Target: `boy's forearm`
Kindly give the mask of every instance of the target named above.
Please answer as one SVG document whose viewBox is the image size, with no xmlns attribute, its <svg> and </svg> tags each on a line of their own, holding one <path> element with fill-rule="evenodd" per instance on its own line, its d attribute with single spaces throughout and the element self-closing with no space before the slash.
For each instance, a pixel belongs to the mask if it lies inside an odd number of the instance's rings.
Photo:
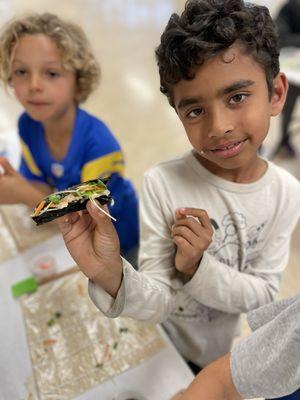
<svg viewBox="0 0 300 400">
<path fill-rule="evenodd" d="M 1 187 L 0 194 L 0 204 L 24 204 L 33 209 L 41 199 L 45 197 L 49 193 L 51 193 L 51 188 L 49 188 L 45 184 L 43 189 L 40 187 L 36 187 L 25 179 L 23 178 L 17 177 L 17 179 L 4 177 L 0 183 Z"/>
<path fill-rule="evenodd" d="M 198 400 L 202 399 L 209 400 L 238 400 L 242 399 L 235 387 L 231 376 L 230 363 L 230 354 L 228 353 L 227 355 L 215 361 L 202 370 L 196 377 L 180 398 L 180 400 Z"/>
<path fill-rule="evenodd" d="M 52 192 L 52 190 L 50 186 L 39 184 L 37 184 L 26 181 L 26 184 L 25 184 L 20 192 L 19 201 L 17 201 L 26 205 L 30 208 L 34 208 L 41 200 Z"/>
</svg>

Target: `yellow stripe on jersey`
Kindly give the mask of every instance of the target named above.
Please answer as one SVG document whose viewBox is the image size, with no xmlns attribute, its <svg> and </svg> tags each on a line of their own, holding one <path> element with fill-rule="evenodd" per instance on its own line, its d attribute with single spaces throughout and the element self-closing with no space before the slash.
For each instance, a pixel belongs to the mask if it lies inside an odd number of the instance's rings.
<svg viewBox="0 0 300 400">
<path fill-rule="evenodd" d="M 123 155 L 121 151 L 117 151 L 98 158 L 91 161 L 85 164 L 81 172 L 81 182 L 82 182 L 100 177 L 105 177 L 109 176 L 113 173 L 119 173 L 120 175 L 124 175 L 124 162 Z"/>
<path fill-rule="evenodd" d="M 21 148 L 23 157 L 31 173 L 37 176 L 41 176 L 42 174 L 40 170 L 37 166 L 31 153 L 28 147 L 22 139 L 21 141 Z"/>
</svg>

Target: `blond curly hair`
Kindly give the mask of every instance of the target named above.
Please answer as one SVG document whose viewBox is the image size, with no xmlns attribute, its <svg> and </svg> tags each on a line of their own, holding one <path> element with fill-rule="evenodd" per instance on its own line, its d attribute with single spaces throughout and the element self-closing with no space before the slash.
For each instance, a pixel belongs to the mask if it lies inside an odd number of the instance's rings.
<svg viewBox="0 0 300 400">
<path fill-rule="evenodd" d="M 20 18 L 15 18 L 8 22 L 4 28 L 0 36 L 0 77 L 6 88 L 11 82 L 11 69 L 14 51 L 21 37 L 26 34 L 32 35 L 37 34 L 43 34 L 49 37 L 55 43 L 61 54 L 63 66 L 67 69 L 75 73 L 78 92 L 75 100 L 79 103 L 84 102 L 99 82 L 100 74 L 100 67 L 92 52 L 87 37 L 81 28 L 75 24 L 61 19 L 55 15 L 50 13 L 37 14 L 33 13 Z"/>
</svg>

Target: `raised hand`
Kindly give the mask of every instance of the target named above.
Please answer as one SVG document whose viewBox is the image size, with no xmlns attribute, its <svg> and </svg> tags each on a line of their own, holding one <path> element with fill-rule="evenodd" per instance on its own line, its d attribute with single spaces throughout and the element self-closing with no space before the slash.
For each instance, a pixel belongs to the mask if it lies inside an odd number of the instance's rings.
<svg viewBox="0 0 300 400">
<path fill-rule="evenodd" d="M 6 158 L 1 156 L 0 159 L 0 171 L 1 169 L 0 177 L 6 175 L 6 176 L 9 175 L 14 176 L 12 175 L 18 174 L 17 172 L 12 166 Z"/>
<path fill-rule="evenodd" d="M 44 184 L 32 182 L 23 177 L 18 171 L 16 171 L 6 158 L 0 156 L 0 204 L 12 204 L 21 203 L 25 204 L 31 208 L 35 206 L 49 191 L 50 187 L 49 188 Z"/>
<path fill-rule="evenodd" d="M 87 211 L 69 214 L 59 219 L 58 223 L 66 245 L 71 255 L 84 274 L 90 279 L 99 285 L 110 294 L 115 297 L 122 281 L 122 261 L 120 255 L 120 246 L 117 233 L 109 217 L 104 214 L 100 211 L 90 202 L 87 203 Z M 107 211 L 107 207 L 101 206 Z"/>
<path fill-rule="evenodd" d="M 26 186 L 25 179 L 16 171 L 5 157 L 0 157 L 0 204 L 9 204 L 22 203 L 22 196 L 24 185 Z"/>
<path fill-rule="evenodd" d="M 197 269 L 204 252 L 208 247 L 212 240 L 213 231 L 210 220 L 205 210 L 193 208 L 178 208 L 175 213 L 175 222 L 172 228 L 172 233 L 174 242 L 177 246 L 177 250 L 175 258 L 175 266 L 177 270 L 189 276 L 193 275 Z"/>
</svg>

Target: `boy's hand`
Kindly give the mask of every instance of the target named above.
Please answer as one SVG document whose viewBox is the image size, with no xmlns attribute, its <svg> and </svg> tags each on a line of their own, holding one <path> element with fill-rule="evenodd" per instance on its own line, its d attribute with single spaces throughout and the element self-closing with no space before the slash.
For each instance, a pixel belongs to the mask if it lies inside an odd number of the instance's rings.
<svg viewBox="0 0 300 400">
<path fill-rule="evenodd" d="M 182 398 L 182 396 L 184 392 L 184 390 L 181 390 L 173 396 L 170 400 L 181 400 Z"/>
<path fill-rule="evenodd" d="M 189 276 L 193 276 L 205 251 L 211 243 L 213 232 L 210 220 L 205 210 L 193 208 L 178 208 L 175 213 L 175 222 L 172 228 L 173 240 L 177 247 L 177 250 L 175 258 L 175 266 L 177 270 Z"/>
<path fill-rule="evenodd" d="M 6 158 L 0 156 L 0 204 L 13 204 L 22 203 L 26 205 L 31 208 L 35 206 L 49 191 L 50 187 L 49 188 L 44 184 L 30 182 L 25 178 L 19 172 L 15 170 Z"/>
<path fill-rule="evenodd" d="M 120 246 L 117 233 L 109 217 L 99 210 L 89 201 L 87 205 L 87 211 L 80 212 L 69 214 L 59 219 L 58 224 L 63 236 L 66 245 L 71 255 L 84 274 L 90 279 L 101 286 L 107 292 L 115 298 L 122 280 L 122 261 L 120 255 Z M 107 212 L 107 208 L 103 207 Z"/>
<path fill-rule="evenodd" d="M 12 175 L 18 174 L 17 171 L 16 171 L 5 157 L 0 157 L 0 177 L 6 175 L 6 176 L 10 175 L 14 176 Z"/>
<path fill-rule="evenodd" d="M 21 195 L 25 181 L 25 179 L 16 171 L 5 157 L 0 157 L 0 204 L 16 204 L 14 203 L 22 202 Z"/>
</svg>

